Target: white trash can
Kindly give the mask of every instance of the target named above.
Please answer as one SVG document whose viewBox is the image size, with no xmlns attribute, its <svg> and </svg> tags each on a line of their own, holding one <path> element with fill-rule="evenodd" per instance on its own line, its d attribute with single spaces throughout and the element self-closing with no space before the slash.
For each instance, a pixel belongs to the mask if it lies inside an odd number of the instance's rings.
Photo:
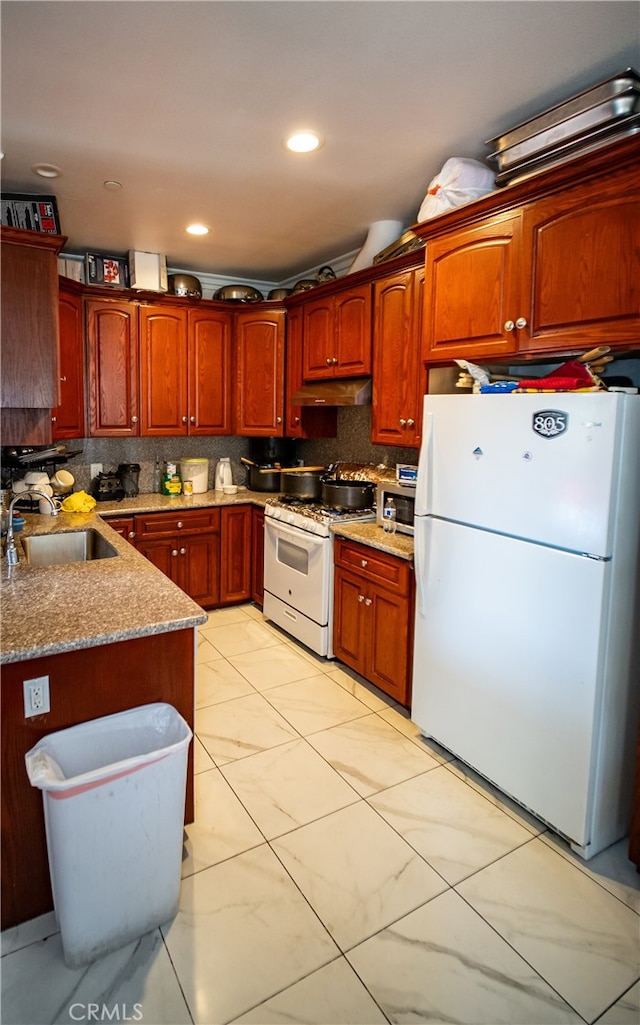
<svg viewBox="0 0 640 1025">
<path fill-rule="evenodd" d="M 31 785 L 42 789 L 52 892 L 67 966 L 82 966 L 169 921 L 176 913 L 179 903 L 188 746 L 193 735 L 187 723 L 170 704 L 155 703 L 97 719 L 46 736 L 24 756 Z"/>
</svg>

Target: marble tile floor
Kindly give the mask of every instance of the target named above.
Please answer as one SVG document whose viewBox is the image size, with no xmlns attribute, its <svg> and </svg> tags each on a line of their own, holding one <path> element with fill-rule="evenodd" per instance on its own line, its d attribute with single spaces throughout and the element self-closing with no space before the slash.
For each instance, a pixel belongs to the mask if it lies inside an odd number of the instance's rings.
<svg viewBox="0 0 640 1025">
<path fill-rule="evenodd" d="M 139 1021 L 146 1025 L 223 1025 L 227 1023 L 349 1025 L 386 1023 L 460 1023 L 464 1025 L 559 1025 L 565 1023 L 637 1025 L 640 1020 L 640 882 L 622 841 L 585 864 L 541 824 L 416 732 L 405 711 L 340 664 L 319 659 L 264 620 L 257 606 L 213 611 L 199 632 L 196 693 L 196 823 L 186 829 L 180 909 L 174 921 L 83 969 L 66 969 L 53 914 L 2 934 L 2 1025 L 36 1025 L 92 1021 Z"/>
</svg>

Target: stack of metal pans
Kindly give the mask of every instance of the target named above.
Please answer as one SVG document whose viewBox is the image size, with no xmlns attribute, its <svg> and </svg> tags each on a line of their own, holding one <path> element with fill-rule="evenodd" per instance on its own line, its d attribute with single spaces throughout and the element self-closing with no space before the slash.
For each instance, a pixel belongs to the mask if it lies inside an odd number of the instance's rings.
<svg viewBox="0 0 640 1025">
<path fill-rule="evenodd" d="M 615 140 L 640 131 L 640 76 L 634 68 L 627 69 L 547 110 L 535 117 L 486 142 L 493 150 L 488 159 L 497 164 L 499 171 L 496 177 L 496 185 L 500 186 L 525 178 L 542 170 L 604 146 Z"/>
</svg>

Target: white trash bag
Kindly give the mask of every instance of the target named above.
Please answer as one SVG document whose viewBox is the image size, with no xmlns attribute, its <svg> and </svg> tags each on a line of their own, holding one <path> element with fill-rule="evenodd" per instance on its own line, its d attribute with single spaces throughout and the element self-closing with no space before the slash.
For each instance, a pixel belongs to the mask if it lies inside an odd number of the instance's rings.
<svg viewBox="0 0 640 1025">
<path fill-rule="evenodd" d="M 426 220 L 452 209 L 463 205 L 492 191 L 495 186 L 495 173 L 483 164 L 470 158 L 460 158 L 454 157 L 447 160 L 439 173 L 431 181 L 418 215 L 418 222 Z"/>
</svg>

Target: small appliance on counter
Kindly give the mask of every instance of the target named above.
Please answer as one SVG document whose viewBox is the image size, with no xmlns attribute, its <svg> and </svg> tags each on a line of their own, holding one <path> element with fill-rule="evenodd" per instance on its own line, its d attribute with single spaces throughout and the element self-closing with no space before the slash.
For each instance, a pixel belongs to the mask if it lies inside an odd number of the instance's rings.
<svg viewBox="0 0 640 1025">
<path fill-rule="evenodd" d="M 388 500 L 391 499 L 396 511 L 396 532 L 412 535 L 414 534 L 414 516 L 416 489 L 415 485 L 387 482 L 377 483 L 376 518 L 378 526 L 384 527 L 383 512 Z"/>
<path fill-rule="evenodd" d="M 139 493 L 138 479 L 139 480 L 140 465 L 136 463 L 124 463 L 119 465 L 117 471 L 125 497 L 136 497 Z"/>
<path fill-rule="evenodd" d="M 97 502 L 108 501 L 122 501 L 125 496 L 125 491 L 118 471 L 103 471 L 93 478 L 90 490 L 92 495 Z"/>
</svg>

